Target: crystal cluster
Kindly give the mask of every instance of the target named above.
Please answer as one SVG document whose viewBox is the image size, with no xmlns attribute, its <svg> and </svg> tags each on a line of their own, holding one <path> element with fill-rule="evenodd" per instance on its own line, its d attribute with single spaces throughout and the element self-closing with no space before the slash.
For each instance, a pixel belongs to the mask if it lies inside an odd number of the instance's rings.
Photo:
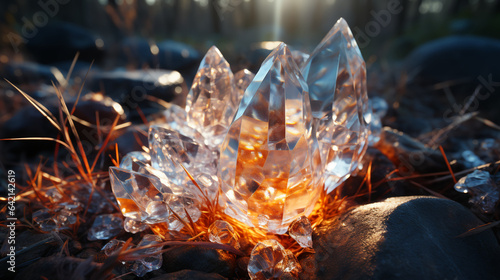
<svg viewBox="0 0 500 280">
<path fill-rule="evenodd" d="M 187 98 L 185 110 L 172 104 L 164 115 L 166 123 L 151 126 L 149 133 L 149 153 L 132 153 L 126 156 L 119 167 L 109 168 L 113 191 L 126 221 L 125 225 L 129 232 L 138 232 L 144 224 L 162 224 L 164 229 L 180 230 L 184 224 L 179 219 L 196 221 L 201 216 L 201 206 L 218 200 L 225 213 L 250 226 L 256 226 L 272 233 L 284 234 L 292 222 L 310 214 L 322 191 L 330 192 L 356 171 L 367 146 L 372 113 L 367 100 L 365 64 L 358 47 L 345 21 L 341 18 L 310 55 L 297 51 L 291 52 L 283 42 L 267 57 L 256 75 L 245 69 L 233 75 L 229 64 L 216 47 L 210 48 L 201 63 Z M 226 225 L 215 224 L 211 235 L 214 241 L 224 243 L 231 231 Z M 300 220 L 300 230 L 290 232 L 305 246 L 309 246 L 306 236 L 305 220 Z"/>
<path fill-rule="evenodd" d="M 289 234 L 300 246 L 305 248 L 306 247 L 312 248 L 312 232 L 313 232 L 311 224 L 308 218 L 304 216 L 301 216 L 300 218 L 296 220 L 290 225 L 289 230 Z"/>
<path fill-rule="evenodd" d="M 121 261 L 125 273 L 130 271 L 140 277 L 144 276 L 147 273 L 159 269 L 161 266 L 163 261 L 162 256 L 160 252 L 162 247 L 158 246 L 139 250 L 133 253 L 133 256 L 140 256 L 140 258 L 136 260 L 132 261 Z M 125 241 L 114 239 L 106 244 L 102 249 L 107 257 L 117 253 L 121 250 L 125 243 Z M 144 247 L 153 245 L 158 244 L 162 241 L 160 237 L 156 235 L 145 235 L 142 239 L 137 245 L 137 247 Z"/>
<path fill-rule="evenodd" d="M 495 206 L 500 198 L 500 189 L 498 185 L 494 182 L 489 173 L 489 172 L 481 170 L 476 170 L 468 175 L 462 178 L 456 183 L 454 187 L 457 191 L 470 194 L 469 202 L 473 207 L 475 209 L 486 214 L 491 213 L 495 210 Z"/>
<path fill-rule="evenodd" d="M 57 207 L 51 210 L 45 209 L 41 209 L 33 212 L 32 217 L 34 223 L 39 226 L 42 231 L 48 231 L 67 229 L 70 227 L 68 226 L 75 224 L 77 220 L 77 216 L 83 209 L 83 204 L 79 202 L 70 201 L 72 202 L 64 202 L 57 204 Z"/>
<path fill-rule="evenodd" d="M 293 277 L 297 274 L 300 269 L 298 262 L 292 252 L 286 249 L 276 240 L 265 240 L 258 243 L 252 250 L 248 266 L 248 272 L 251 279 L 280 279 L 286 275 Z"/>
</svg>

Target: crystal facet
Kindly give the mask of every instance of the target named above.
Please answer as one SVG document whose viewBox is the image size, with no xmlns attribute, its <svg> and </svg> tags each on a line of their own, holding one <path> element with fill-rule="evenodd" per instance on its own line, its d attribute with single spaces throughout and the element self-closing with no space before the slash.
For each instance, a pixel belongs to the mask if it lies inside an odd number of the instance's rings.
<svg viewBox="0 0 500 280">
<path fill-rule="evenodd" d="M 155 176 L 143 174 L 129 170 L 113 167 L 109 168 L 112 189 L 122 212 L 123 216 L 139 221 L 145 221 L 149 218 L 146 209 L 148 204 L 153 201 L 163 201 L 163 196 L 160 190 L 163 190 L 163 186 L 159 178 Z"/>
<path fill-rule="evenodd" d="M 110 256 L 116 253 L 122 248 L 125 243 L 125 241 L 114 239 L 112 240 L 110 240 L 102 249 L 104 252 L 106 256 Z"/>
<path fill-rule="evenodd" d="M 301 216 L 300 218 L 296 220 L 290 225 L 289 230 L 289 235 L 294 239 L 295 239 L 300 246 L 305 248 L 306 247 L 312 248 L 312 234 L 313 230 L 312 229 L 311 224 L 308 218 L 304 216 Z"/>
<path fill-rule="evenodd" d="M 234 87 L 233 74 L 228 63 L 217 48 L 213 46 L 208 51 L 201 63 L 186 101 L 187 120 L 190 126 L 200 131 L 205 138 L 211 139 L 210 143 L 216 148 L 221 144 L 225 134 L 238 105 L 237 101 L 238 97 Z"/>
<path fill-rule="evenodd" d="M 91 228 L 88 233 L 88 239 L 92 241 L 93 240 L 105 240 L 115 236 L 121 232 L 123 228 L 123 219 L 119 216 L 112 214 L 103 214 L 105 215 L 100 215 L 96 217 Z"/>
<path fill-rule="evenodd" d="M 214 243 L 225 244 L 235 247 L 237 250 L 240 247 L 237 234 L 234 229 L 230 224 L 225 221 L 221 220 L 217 220 L 211 225 L 208 230 L 209 236 L 209 240 Z"/>
<path fill-rule="evenodd" d="M 174 194 L 181 194 L 188 192 L 201 198 L 203 197 L 199 190 L 192 181 L 187 172 L 191 175 L 199 186 L 209 198 L 214 199 L 218 191 L 217 178 L 207 181 L 207 177 L 210 177 L 216 173 L 216 164 L 217 154 L 205 145 L 189 137 L 175 131 L 159 126 L 151 126 L 149 136 L 150 153 L 152 158 L 152 164 L 153 168 L 163 171 L 168 178 L 170 188 Z"/>
<path fill-rule="evenodd" d="M 364 112 L 368 111 L 368 104 L 366 88 L 366 75 L 365 64 L 360 51 L 346 22 L 341 18 L 313 51 L 301 70 L 304 77 L 309 87 L 312 111 L 313 116 L 317 125 L 317 137 L 320 145 L 321 157 L 325 167 L 325 189 L 329 193 L 356 171 L 358 163 L 365 152 L 367 147 L 368 128 L 364 116 Z"/>
<path fill-rule="evenodd" d="M 247 89 L 221 148 L 219 167 L 222 189 L 227 206 L 225 213 L 252 226 L 258 226 L 274 233 L 284 233 L 290 223 L 301 215 L 309 215 L 319 196 L 322 186 L 320 182 L 321 162 L 315 135 L 311 127 L 311 114 L 307 86 L 286 45 L 282 43 L 266 59 L 252 82 Z M 262 215 L 268 216 L 266 224 L 258 223 Z"/>
<path fill-rule="evenodd" d="M 150 154 L 143 152 L 138 151 L 134 151 L 129 153 L 124 157 L 120 163 L 120 168 L 126 169 L 129 170 L 133 170 L 132 165 L 134 161 L 140 161 L 145 163 L 149 163 L 151 160 Z"/>
<path fill-rule="evenodd" d="M 266 240 L 258 243 L 252 250 L 248 266 L 248 272 L 251 279 L 278 279 L 285 274 L 290 273 L 292 274 L 297 272 L 299 265 L 292 253 L 284 248 L 277 240 Z"/>
<path fill-rule="evenodd" d="M 492 213 L 495 209 L 496 204 L 500 198 L 500 189 L 490 176 L 489 172 L 481 170 L 475 170 L 474 172 L 462 178 L 455 184 L 454 188 L 458 191 L 464 193 L 469 193 L 471 197 L 468 202 L 476 209 L 484 213 Z"/>
<path fill-rule="evenodd" d="M 237 97 L 236 101 L 236 105 L 240 103 L 245 91 L 256 75 L 252 73 L 252 72 L 246 69 L 243 69 L 234 74 L 234 79 L 235 87 L 237 91 L 237 93 L 233 95 L 233 96 Z"/>
</svg>

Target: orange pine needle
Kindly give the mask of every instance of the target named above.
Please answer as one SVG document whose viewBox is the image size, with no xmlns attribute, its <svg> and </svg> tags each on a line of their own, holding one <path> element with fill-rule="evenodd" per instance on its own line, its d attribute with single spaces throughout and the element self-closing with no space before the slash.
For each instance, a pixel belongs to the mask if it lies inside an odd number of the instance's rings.
<svg viewBox="0 0 500 280">
<path fill-rule="evenodd" d="M 455 184 L 457 183 L 457 181 L 450 164 L 444 151 L 441 145 L 440 144 L 439 148 L 447 165 L 447 166 L 452 177 Z"/>
</svg>

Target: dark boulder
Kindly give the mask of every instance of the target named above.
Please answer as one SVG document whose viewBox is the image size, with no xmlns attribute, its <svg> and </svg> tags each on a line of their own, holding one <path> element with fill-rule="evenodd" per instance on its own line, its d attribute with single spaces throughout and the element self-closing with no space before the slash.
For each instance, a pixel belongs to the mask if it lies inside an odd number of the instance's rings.
<svg viewBox="0 0 500 280">
<path fill-rule="evenodd" d="M 38 29 L 34 37 L 29 39 L 26 44 L 27 49 L 34 59 L 41 63 L 48 64 L 63 61 L 72 60 L 79 51 L 79 60 L 88 61 L 94 60 L 99 61 L 104 55 L 103 41 L 88 30 L 77 25 L 67 22 L 52 22 L 45 26 Z"/>
<path fill-rule="evenodd" d="M 460 235 L 471 229 L 484 224 L 464 207 L 454 201 L 429 197 L 412 197 L 389 198 L 381 202 L 359 206 L 342 215 L 335 220 L 318 228 L 313 237 L 316 264 L 308 264 L 307 275 L 316 274 L 316 279 L 498 279 L 500 272 L 498 264 L 500 260 L 500 247 L 492 231 L 488 230 L 464 237 Z"/>
</svg>

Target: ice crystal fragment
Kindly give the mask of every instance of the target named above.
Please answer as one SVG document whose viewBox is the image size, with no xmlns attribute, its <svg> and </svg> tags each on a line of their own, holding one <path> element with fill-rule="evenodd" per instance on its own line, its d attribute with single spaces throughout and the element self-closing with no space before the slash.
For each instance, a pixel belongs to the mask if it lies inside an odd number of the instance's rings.
<svg viewBox="0 0 500 280">
<path fill-rule="evenodd" d="M 208 232 L 210 241 L 216 243 L 229 245 L 239 249 L 240 245 L 239 245 L 237 233 L 235 232 L 233 227 L 227 222 L 222 220 L 217 220 L 209 227 Z"/>
<path fill-rule="evenodd" d="M 132 267 L 132 271 L 138 276 L 144 276 L 148 272 L 159 269 L 162 264 L 162 254 L 157 252 L 161 251 L 162 247 L 158 246 L 139 250 L 133 254 L 144 257 L 136 261 Z M 142 240 L 138 243 L 137 247 L 143 247 L 158 244 L 162 241 L 160 237 L 156 235 L 145 235 Z"/>
<path fill-rule="evenodd" d="M 454 187 L 457 191 L 470 194 L 469 202 L 475 209 L 487 214 L 491 213 L 495 210 L 495 206 L 498 201 L 500 197 L 500 191 L 498 185 L 494 182 L 489 173 L 489 172 L 481 170 L 475 170 L 475 171 L 466 176 L 461 178 L 455 185 Z"/>
<path fill-rule="evenodd" d="M 311 224 L 308 218 L 304 216 L 301 216 L 300 218 L 296 220 L 290 225 L 289 230 L 289 235 L 302 247 L 307 247 L 312 248 L 312 229 Z"/>
<path fill-rule="evenodd" d="M 264 240 L 266 241 L 259 242 L 253 249 L 251 253 L 248 268 L 249 275 L 251 279 L 277 279 L 286 274 L 293 274 L 297 272 L 299 268 L 299 264 L 291 252 L 287 250 L 276 240 Z"/>
<path fill-rule="evenodd" d="M 247 88 L 221 149 L 219 172 L 222 183 L 222 190 L 227 207 L 225 211 L 229 215 L 252 226 L 259 226 L 273 233 L 284 233 L 290 223 L 301 215 L 309 215 L 318 198 L 322 187 L 321 178 L 321 163 L 316 136 L 311 127 L 311 114 L 307 86 L 286 45 L 282 43 L 266 58 L 251 84 Z M 268 216 L 268 222 L 263 226 L 259 220 L 262 215 Z"/>
<path fill-rule="evenodd" d="M 320 147 L 322 161 L 325 167 L 325 189 L 329 193 L 343 182 L 357 170 L 358 164 L 367 149 L 368 126 L 364 118 L 368 110 L 368 102 L 366 88 L 366 67 L 360 51 L 345 20 L 341 18 L 318 45 L 303 66 L 301 71 L 308 84 L 310 93 L 312 112 L 316 124 L 317 136 Z"/>
<path fill-rule="evenodd" d="M 104 252 L 106 256 L 110 256 L 116 253 L 122 248 L 125 243 L 125 241 L 114 239 L 112 240 L 111 240 L 100 250 L 104 251 Z"/>
<path fill-rule="evenodd" d="M 96 217 L 91 228 L 88 233 L 88 240 L 105 240 L 115 236 L 120 233 L 123 228 L 123 219 L 119 216 L 112 214 L 103 214 L 105 215 L 100 215 Z"/>
<path fill-rule="evenodd" d="M 147 224 L 143 223 L 139 221 L 136 221 L 130 218 L 126 217 L 124 221 L 124 230 L 131 233 L 136 233 L 141 232 L 147 229 L 148 228 Z"/>
<path fill-rule="evenodd" d="M 57 226 L 53 218 L 51 213 L 46 209 L 40 209 L 40 210 L 33 212 L 32 216 L 33 222 L 37 224 L 43 232 L 44 231 L 50 231 L 54 230 Z"/>
</svg>

